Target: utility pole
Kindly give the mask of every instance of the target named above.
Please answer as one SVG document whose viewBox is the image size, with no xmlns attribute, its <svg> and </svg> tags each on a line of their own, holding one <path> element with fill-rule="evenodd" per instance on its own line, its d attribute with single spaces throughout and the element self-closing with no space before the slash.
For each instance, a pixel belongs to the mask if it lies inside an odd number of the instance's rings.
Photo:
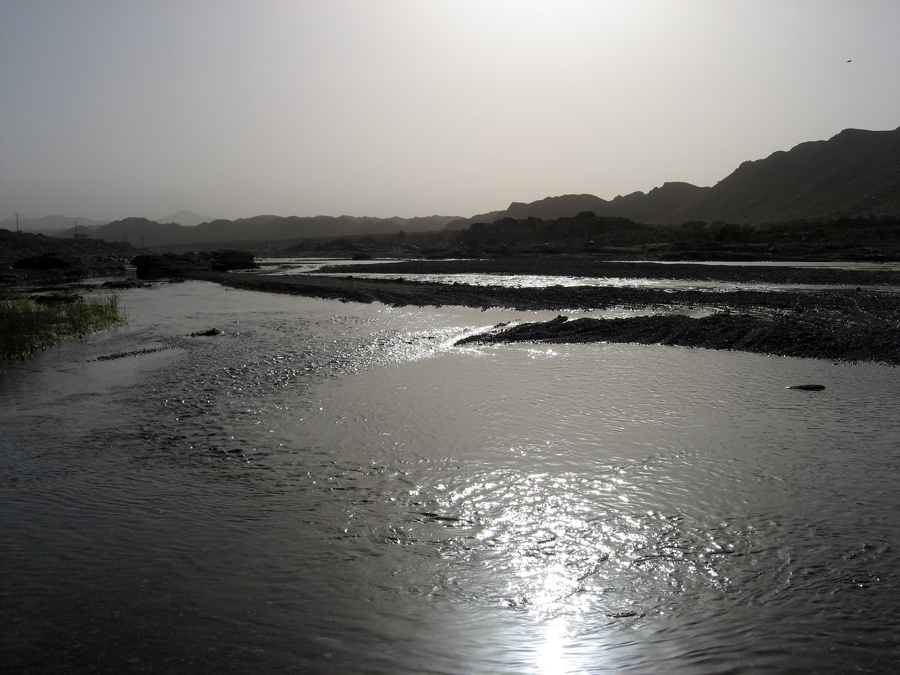
<svg viewBox="0 0 900 675">
<path fill-rule="evenodd" d="M 16 232 L 19 233 L 19 213 L 17 213 L 15 214 L 16 218 Z"/>
</svg>

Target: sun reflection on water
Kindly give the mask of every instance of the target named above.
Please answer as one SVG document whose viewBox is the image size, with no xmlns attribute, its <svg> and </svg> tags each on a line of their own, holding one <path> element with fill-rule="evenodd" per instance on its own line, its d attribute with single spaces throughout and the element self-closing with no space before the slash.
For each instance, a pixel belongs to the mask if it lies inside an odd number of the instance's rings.
<svg viewBox="0 0 900 675">
<path fill-rule="evenodd" d="M 459 577 L 460 567 L 454 567 L 454 578 L 474 602 L 509 608 L 534 628 L 533 639 L 526 650 L 533 672 L 550 675 L 582 672 L 586 663 L 594 670 L 605 652 L 603 635 L 619 640 L 623 629 L 645 625 L 647 615 L 662 614 L 673 600 L 685 592 L 720 593 L 724 588 L 716 573 L 717 562 L 703 555 L 710 545 L 708 535 L 682 516 L 647 510 L 645 490 L 622 465 L 590 474 L 575 471 L 556 473 L 507 468 L 486 470 L 462 484 L 450 479 L 444 484 L 442 508 L 459 516 L 465 536 L 454 540 L 453 556 L 470 572 Z M 646 463 L 634 468 L 645 479 Z"/>
<path fill-rule="evenodd" d="M 567 629 L 567 623 L 561 619 L 553 619 L 545 622 L 542 627 L 542 641 L 536 646 L 535 659 L 536 671 L 541 675 L 564 675 L 577 672 L 574 664 L 569 662 L 568 653 L 571 647 L 570 640 Z"/>
</svg>

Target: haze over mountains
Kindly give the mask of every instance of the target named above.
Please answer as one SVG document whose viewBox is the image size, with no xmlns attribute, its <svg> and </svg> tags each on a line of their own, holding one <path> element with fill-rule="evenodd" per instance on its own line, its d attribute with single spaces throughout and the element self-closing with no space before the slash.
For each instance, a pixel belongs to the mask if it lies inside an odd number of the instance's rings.
<svg viewBox="0 0 900 675">
<path fill-rule="evenodd" d="M 375 218 L 344 216 L 288 217 L 261 215 L 250 218 L 232 220 L 215 220 L 190 227 L 171 223 L 160 223 L 144 218 L 128 218 L 103 225 L 92 231 L 91 236 L 113 241 L 127 241 L 131 244 L 146 247 L 177 245 L 283 241 L 298 239 L 377 234 L 395 234 L 401 230 L 410 232 L 441 229 L 458 218 L 450 216 L 435 216 L 423 218 Z"/>
<path fill-rule="evenodd" d="M 88 228 L 92 230 L 109 222 L 87 219 L 89 218 L 53 215 L 36 218 L 30 218 L 20 215 L 17 222 L 15 216 L 10 217 L 0 222 L 0 227 L 13 231 L 17 228 L 23 231 L 53 235 L 58 235 L 62 231 L 69 231 L 70 237 L 77 225 L 84 233 Z M 187 210 L 181 210 L 168 216 L 152 221 L 160 223 L 173 223 L 184 226 L 194 226 L 212 219 Z"/>
<path fill-rule="evenodd" d="M 681 182 L 669 182 L 646 193 L 638 192 L 608 200 L 588 194 L 551 197 L 527 204 L 514 202 L 506 209 L 465 218 L 438 216 L 415 218 L 375 218 L 344 216 L 286 217 L 264 215 L 235 220 L 208 220 L 190 211 L 180 211 L 158 222 L 134 217 L 101 225 L 84 219 L 49 217 L 28 222 L 29 229 L 38 222 L 47 230 L 66 221 L 70 229 L 57 233 L 61 236 L 74 236 L 73 222 L 77 220 L 82 235 L 89 228 L 92 237 L 150 247 L 156 246 L 301 239 L 451 229 L 464 229 L 477 222 L 489 223 L 504 218 L 553 220 L 589 211 L 599 216 L 623 217 L 639 223 L 672 224 L 695 221 L 759 224 L 797 220 L 900 215 L 900 128 L 890 131 L 870 131 L 847 129 L 826 141 L 804 142 L 788 151 L 779 151 L 764 159 L 745 162 L 713 187 L 701 187 Z M 14 230 L 14 220 L 6 219 L 0 226 Z"/>
<path fill-rule="evenodd" d="M 28 218 L 19 214 L 18 221 L 14 215 L 0 221 L 0 227 L 12 231 L 20 230 L 29 232 L 56 235 L 63 231 L 74 231 L 75 227 L 94 228 L 104 224 L 108 221 L 97 221 L 86 218 L 56 215 L 45 216 L 38 218 Z"/>
<path fill-rule="evenodd" d="M 195 226 L 208 221 L 212 220 L 212 218 L 198 214 L 192 211 L 186 210 L 180 210 L 175 213 L 157 220 L 157 222 L 164 223 L 173 223 L 184 226 Z"/>
</svg>

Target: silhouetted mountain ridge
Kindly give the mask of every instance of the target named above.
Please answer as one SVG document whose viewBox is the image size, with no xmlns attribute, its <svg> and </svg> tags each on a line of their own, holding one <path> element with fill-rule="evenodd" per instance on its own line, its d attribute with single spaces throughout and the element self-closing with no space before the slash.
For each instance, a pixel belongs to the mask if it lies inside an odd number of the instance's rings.
<svg viewBox="0 0 900 675">
<path fill-rule="evenodd" d="M 182 209 L 168 216 L 158 219 L 157 222 L 164 223 L 173 223 L 185 226 L 195 226 L 201 223 L 206 222 L 213 219 L 206 216 L 201 215 L 189 210 Z"/>
<path fill-rule="evenodd" d="M 900 216 L 900 128 L 890 131 L 844 130 L 829 140 L 804 142 L 787 151 L 778 151 L 763 159 L 745 162 L 713 187 L 699 187 L 685 182 L 668 182 L 645 193 L 637 192 L 607 200 L 588 194 L 554 196 L 529 203 L 514 202 L 506 209 L 463 219 L 445 216 L 414 218 L 380 218 L 345 216 L 287 217 L 264 215 L 234 220 L 218 219 L 190 226 L 174 223 L 160 223 L 142 218 L 128 218 L 92 228 L 91 237 L 143 246 L 212 246 L 240 242 L 265 242 L 381 234 L 466 229 L 475 223 L 491 223 L 508 218 L 552 221 L 590 212 L 601 218 L 621 218 L 644 224 L 677 224 L 694 221 L 746 224 L 778 223 L 797 220 Z M 183 219 L 197 215 L 181 211 L 173 216 Z M 72 228 L 59 236 L 73 236 Z"/>
<path fill-rule="evenodd" d="M 271 215 L 261 215 L 253 217 L 233 220 L 219 219 L 190 226 L 173 223 L 162 223 L 139 217 L 126 218 L 92 229 L 91 236 L 109 241 L 126 242 L 142 247 L 185 245 L 209 246 L 232 242 L 270 241 L 396 233 L 401 229 L 412 231 L 439 230 L 457 217 L 437 216 L 413 218 L 379 218 L 344 216 L 286 217 Z M 64 237 L 70 237 L 75 233 L 73 228 L 59 234 Z"/>
<path fill-rule="evenodd" d="M 900 132 L 900 128 L 891 131 L 845 130 L 828 140 L 801 143 L 788 151 L 778 151 L 764 159 L 744 162 L 731 174 L 712 187 L 700 187 L 681 182 L 669 182 L 647 193 L 637 192 L 608 201 L 592 195 L 568 195 L 550 197 L 527 204 L 514 202 L 505 210 L 483 214 L 451 223 L 447 229 L 464 229 L 476 222 L 493 222 L 507 217 L 552 219 L 573 216 L 583 211 L 591 211 L 602 217 L 622 217 L 642 223 L 673 224 L 689 221 L 723 221 L 741 224 L 757 224 L 805 219 L 900 215 Z"/>
<path fill-rule="evenodd" d="M 18 221 L 19 231 L 40 232 L 45 234 L 54 235 L 63 230 L 74 230 L 75 224 L 82 228 L 92 228 L 103 224 L 109 221 L 98 221 L 80 217 L 74 217 L 58 215 L 51 215 L 38 218 L 30 218 L 20 215 Z M 12 216 L 0 221 L 0 228 L 16 231 L 16 216 Z"/>
<path fill-rule="evenodd" d="M 786 152 L 779 151 L 762 160 L 744 162 L 734 172 L 714 186 L 703 200 L 675 210 L 666 216 L 670 223 L 688 220 L 724 220 L 737 223 L 751 223 L 785 221 L 803 219 L 893 215 L 900 215 L 900 128 L 893 131 L 870 131 L 847 129 L 827 141 L 815 141 L 803 143 Z"/>
</svg>

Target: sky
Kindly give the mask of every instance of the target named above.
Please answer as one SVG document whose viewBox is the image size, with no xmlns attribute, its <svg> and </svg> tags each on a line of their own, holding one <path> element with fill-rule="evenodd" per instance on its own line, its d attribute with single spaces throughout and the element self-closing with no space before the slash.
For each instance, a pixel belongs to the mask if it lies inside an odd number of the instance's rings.
<svg viewBox="0 0 900 675">
<path fill-rule="evenodd" d="M 900 5 L 897 0 L 115 0 L 0 0 L 0 219 L 18 212 L 30 219 L 52 214 L 103 220 L 140 216 L 157 219 L 184 208 L 214 219 L 259 215 L 470 216 L 556 195 L 588 193 L 607 199 L 677 181 L 712 186 L 747 160 L 759 159 L 806 141 L 828 139 L 846 128 L 889 130 L 900 126 Z"/>
</svg>

